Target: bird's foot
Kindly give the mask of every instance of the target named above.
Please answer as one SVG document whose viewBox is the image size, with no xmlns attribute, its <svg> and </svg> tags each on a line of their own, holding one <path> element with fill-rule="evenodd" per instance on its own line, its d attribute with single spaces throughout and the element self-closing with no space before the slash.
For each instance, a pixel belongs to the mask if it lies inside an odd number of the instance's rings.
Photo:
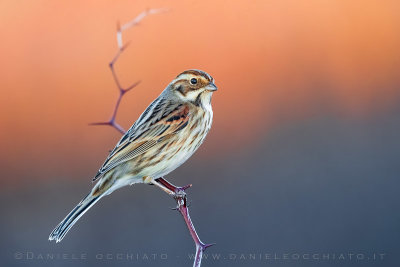
<svg viewBox="0 0 400 267">
<path fill-rule="evenodd" d="M 182 199 L 186 198 L 186 194 L 185 190 L 191 187 L 193 185 L 191 184 L 181 187 L 175 187 L 174 192 L 172 194 L 175 199 Z"/>
</svg>

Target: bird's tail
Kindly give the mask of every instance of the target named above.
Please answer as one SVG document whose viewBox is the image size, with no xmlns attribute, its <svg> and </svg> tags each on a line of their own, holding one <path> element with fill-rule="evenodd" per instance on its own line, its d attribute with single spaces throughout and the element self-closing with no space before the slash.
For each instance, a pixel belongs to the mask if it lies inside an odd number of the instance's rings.
<svg viewBox="0 0 400 267">
<path fill-rule="evenodd" d="M 49 237 L 49 240 L 55 240 L 57 243 L 61 241 L 67 233 L 83 214 L 90 208 L 103 196 L 102 194 L 95 196 L 94 196 L 90 193 L 69 213 L 66 217 L 51 233 Z"/>
</svg>

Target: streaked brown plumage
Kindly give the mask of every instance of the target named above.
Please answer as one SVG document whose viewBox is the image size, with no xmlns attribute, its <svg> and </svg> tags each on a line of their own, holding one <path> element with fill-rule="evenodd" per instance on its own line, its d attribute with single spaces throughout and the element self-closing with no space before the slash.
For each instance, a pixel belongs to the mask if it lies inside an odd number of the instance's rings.
<svg viewBox="0 0 400 267">
<path fill-rule="evenodd" d="M 213 115 L 211 104 L 212 93 L 217 89 L 211 76 L 201 70 L 187 70 L 176 77 L 167 87 L 156 100 L 155 99 L 139 118 L 119 141 L 93 179 L 96 183 L 91 191 L 50 234 L 49 239 L 59 242 L 82 215 L 102 197 L 111 193 L 120 187 L 137 183 L 155 183 L 155 179 L 166 175 L 184 163 L 197 149 L 202 143 L 211 127 Z"/>
</svg>

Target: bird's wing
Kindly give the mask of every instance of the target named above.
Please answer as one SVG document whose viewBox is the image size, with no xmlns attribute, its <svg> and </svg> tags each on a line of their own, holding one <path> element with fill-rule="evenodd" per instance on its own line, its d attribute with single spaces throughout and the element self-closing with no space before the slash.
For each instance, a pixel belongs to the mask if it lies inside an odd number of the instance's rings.
<svg viewBox="0 0 400 267">
<path fill-rule="evenodd" d="M 93 179 L 93 181 L 120 164 L 130 160 L 144 153 L 157 144 L 169 138 L 187 126 L 189 118 L 189 106 L 182 104 L 171 104 L 167 105 L 162 99 L 152 103 L 140 117 L 125 134 L 118 143 L 116 147 L 112 150 L 101 168 Z"/>
</svg>

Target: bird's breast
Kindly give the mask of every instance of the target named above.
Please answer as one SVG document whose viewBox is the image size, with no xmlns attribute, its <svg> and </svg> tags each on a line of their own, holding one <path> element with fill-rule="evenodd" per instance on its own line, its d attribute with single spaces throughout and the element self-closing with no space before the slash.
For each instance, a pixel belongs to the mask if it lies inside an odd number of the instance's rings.
<svg viewBox="0 0 400 267">
<path fill-rule="evenodd" d="M 168 144 L 164 146 L 160 152 L 160 155 L 163 155 L 164 160 L 158 163 L 160 168 L 158 168 L 159 170 L 154 176 L 162 176 L 167 174 L 183 164 L 186 160 L 190 158 L 203 142 L 211 127 L 212 121 L 212 112 L 201 110 L 190 111 L 187 126 L 169 140 Z"/>
</svg>

